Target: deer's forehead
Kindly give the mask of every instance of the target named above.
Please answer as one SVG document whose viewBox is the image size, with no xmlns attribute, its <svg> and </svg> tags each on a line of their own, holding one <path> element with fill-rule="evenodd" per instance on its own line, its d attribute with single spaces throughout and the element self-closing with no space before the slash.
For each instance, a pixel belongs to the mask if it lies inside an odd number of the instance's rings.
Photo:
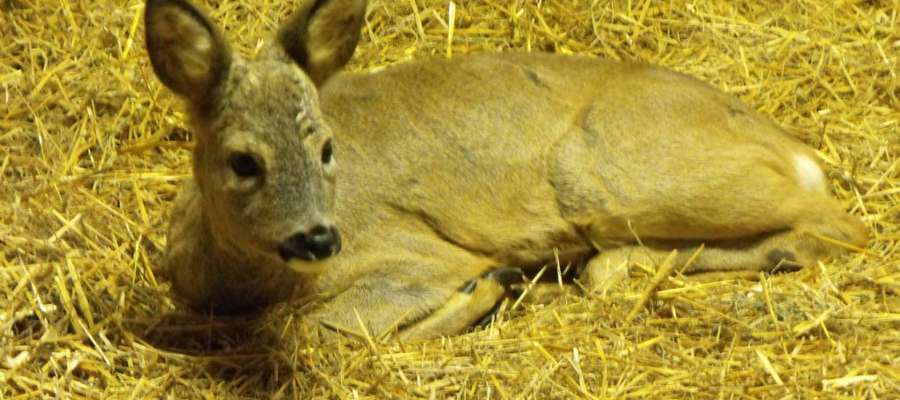
<svg viewBox="0 0 900 400">
<path fill-rule="evenodd" d="M 223 106 L 223 123 L 236 127 L 250 128 L 247 125 L 266 130 L 275 135 L 302 135 L 308 131 L 307 127 L 318 119 L 317 104 L 315 87 L 299 68 L 290 64 L 278 62 L 254 62 L 242 63 L 233 69 L 228 82 L 226 102 Z"/>
<path fill-rule="evenodd" d="M 299 111 L 313 107 L 315 103 L 316 95 L 315 87 L 302 71 L 293 64 L 289 63 L 270 61 L 243 62 L 233 70 L 229 80 L 229 94 L 235 106 L 243 105 L 259 110 L 292 112 L 292 117 Z"/>
</svg>

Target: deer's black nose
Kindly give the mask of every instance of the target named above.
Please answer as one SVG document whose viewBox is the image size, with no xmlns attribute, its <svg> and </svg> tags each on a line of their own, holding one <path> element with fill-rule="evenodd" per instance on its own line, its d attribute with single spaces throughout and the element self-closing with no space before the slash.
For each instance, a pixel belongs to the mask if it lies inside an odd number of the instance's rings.
<svg viewBox="0 0 900 400">
<path fill-rule="evenodd" d="M 290 237 L 279 246 L 279 253 L 283 260 L 288 261 L 295 259 L 300 259 L 308 261 L 315 261 L 325 259 L 338 253 L 341 248 L 341 239 L 339 233 L 334 226 L 317 225 L 308 231 L 296 233 Z"/>
</svg>

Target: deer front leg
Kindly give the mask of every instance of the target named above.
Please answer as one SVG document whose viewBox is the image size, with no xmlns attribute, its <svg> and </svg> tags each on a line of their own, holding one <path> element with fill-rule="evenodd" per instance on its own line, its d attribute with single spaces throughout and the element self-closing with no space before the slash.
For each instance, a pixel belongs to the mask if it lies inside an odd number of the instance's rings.
<svg viewBox="0 0 900 400">
<path fill-rule="evenodd" d="M 515 268 L 499 268 L 490 271 L 481 277 L 469 281 L 461 288 L 441 307 L 433 312 L 426 318 L 411 325 L 400 332 L 399 337 L 404 340 L 427 339 L 460 333 L 468 330 L 493 312 L 502 300 L 510 294 L 512 285 L 523 280 L 522 270 Z"/>
<path fill-rule="evenodd" d="M 357 335 L 368 334 L 378 336 L 391 330 L 397 329 L 402 340 L 423 339 L 462 333 L 491 311 L 493 307 L 507 295 L 507 288 L 517 275 L 510 269 L 501 269 L 493 273 L 489 263 L 482 262 L 475 264 L 455 264 L 410 257 L 402 260 L 393 260 L 387 268 L 373 268 L 348 288 L 328 301 L 311 314 L 311 318 L 328 328 Z"/>
</svg>

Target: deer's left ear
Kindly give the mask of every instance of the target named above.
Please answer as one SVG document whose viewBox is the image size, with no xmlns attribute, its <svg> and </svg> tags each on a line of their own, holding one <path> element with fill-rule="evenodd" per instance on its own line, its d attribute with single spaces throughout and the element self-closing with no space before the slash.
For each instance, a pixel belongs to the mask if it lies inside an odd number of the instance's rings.
<svg viewBox="0 0 900 400">
<path fill-rule="evenodd" d="M 277 37 L 278 43 L 282 50 L 302 68 L 318 87 L 329 77 L 339 70 L 351 58 L 358 42 L 366 11 L 366 0 L 316 0 L 309 2 L 293 14 L 281 28 Z"/>
</svg>

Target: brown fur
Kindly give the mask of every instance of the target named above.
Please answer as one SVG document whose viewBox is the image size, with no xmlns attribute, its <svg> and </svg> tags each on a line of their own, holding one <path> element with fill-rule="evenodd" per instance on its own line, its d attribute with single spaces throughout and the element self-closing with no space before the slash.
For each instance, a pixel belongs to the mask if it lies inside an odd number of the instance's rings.
<svg viewBox="0 0 900 400">
<path fill-rule="evenodd" d="M 278 41 L 261 60 L 245 61 L 231 54 L 207 21 L 182 0 L 149 0 L 147 13 L 148 49 L 160 79 L 191 102 L 198 140 L 194 166 L 195 182 L 187 184 L 173 215 L 166 266 L 176 291 L 195 306 L 229 309 L 268 305 L 286 298 L 297 290 L 325 295 L 328 300 L 310 316 L 332 327 L 358 329 L 357 313 L 374 334 L 399 324 L 409 338 L 458 333 L 503 294 L 485 273 L 499 266 L 533 267 L 551 260 L 555 249 L 571 257 L 591 257 L 583 279 L 594 287 L 609 289 L 630 262 L 648 260 L 677 248 L 683 263 L 701 243 L 706 247 L 692 267 L 692 272 L 768 271 L 780 264 L 807 265 L 840 250 L 810 235 L 822 235 L 859 246 L 867 241 L 864 226 L 827 195 L 813 152 L 736 99 L 690 77 L 652 66 L 543 54 L 501 54 L 439 59 L 395 66 L 374 74 L 331 75 L 345 62 L 358 37 L 364 1 L 320 1 L 299 11 L 282 30 Z M 284 262 L 273 249 L 293 228 L 334 220 L 345 240 L 340 255 L 316 263 Z M 265 165 L 265 178 L 249 183 L 236 179 L 224 160 L 235 150 L 251 153 Z M 320 148 L 333 136 L 340 171 L 320 162 Z M 226 73 L 197 76 L 193 67 L 179 70 L 179 59 Z M 192 27 L 178 30 L 156 16 L 163 11 L 177 15 L 173 23 Z M 303 32 L 295 45 L 285 45 L 286 32 Z M 190 44 L 199 40 L 214 43 L 205 54 Z M 153 47 L 155 35 L 181 46 Z M 480 282 L 472 294 L 458 291 L 474 278 Z M 172 40 L 171 31 L 187 32 Z M 636 246 L 635 234 L 647 245 Z"/>
</svg>

